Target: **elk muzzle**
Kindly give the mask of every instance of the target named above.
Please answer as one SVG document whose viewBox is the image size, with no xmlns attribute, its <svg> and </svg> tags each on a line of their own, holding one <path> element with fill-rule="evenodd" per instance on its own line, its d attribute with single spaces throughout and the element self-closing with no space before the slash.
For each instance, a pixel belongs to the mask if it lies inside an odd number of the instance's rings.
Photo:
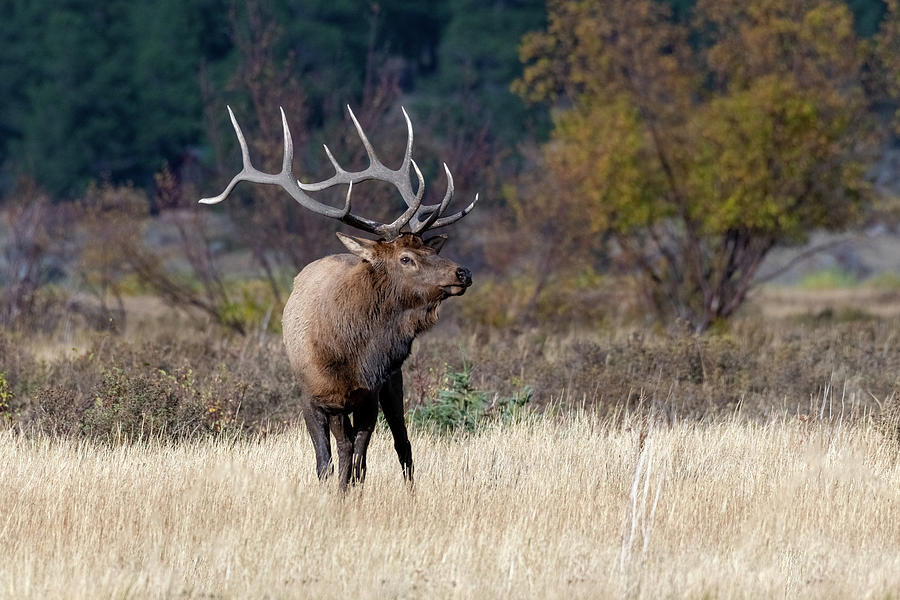
<svg viewBox="0 0 900 600">
<path fill-rule="evenodd" d="M 471 273 L 468 268 L 463 267 L 459 267 L 456 271 L 457 280 L 465 287 L 469 287 L 472 283 Z"/>
<path fill-rule="evenodd" d="M 463 295 L 468 287 L 471 286 L 472 282 L 471 272 L 466 267 L 458 267 L 455 272 L 456 283 L 443 286 L 442 289 L 446 296 L 458 296 Z"/>
</svg>

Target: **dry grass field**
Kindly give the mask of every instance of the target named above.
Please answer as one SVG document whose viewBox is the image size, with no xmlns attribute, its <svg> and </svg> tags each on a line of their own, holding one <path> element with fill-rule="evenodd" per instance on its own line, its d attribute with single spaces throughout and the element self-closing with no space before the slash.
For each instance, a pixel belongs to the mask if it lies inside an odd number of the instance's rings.
<svg viewBox="0 0 900 600">
<path fill-rule="evenodd" d="M 900 580 L 900 322 L 869 311 L 814 306 L 799 316 L 771 317 L 765 304 L 717 331 L 698 337 L 673 326 L 470 327 L 450 310 L 440 328 L 420 340 L 404 368 L 416 466 L 417 484 L 411 491 L 402 482 L 389 434 L 379 428 L 369 453 L 369 480 L 344 496 L 315 480 L 312 449 L 298 416 L 298 391 L 289 371 L 280 336 L 262 329 L 247 336 L 227 335 L 158 309 L 138 311 L 123 334 L 67 327 L 46 332 L 0 331 L 0 598 L 423 598 L 898 597 Z M 779 311 L 798 303 L 796 295 L 763 298 Z M 438 436 L 423 417 L 429 407 L 449 432 Z M 480 403 L 484 406 L 463 415 L 444 411 Z"/>
<path fill-rule="evenodd" d="M 802 419 L 741 420 L 647 425 L 647 420 L 619 421 L 583 414 L 491 426 L 472 436 L 412 435 L 418 476 L 413 492 L 403 486 L 388 433 L 379 429 L 372 444 L 368 482 L 341 498 L 334 485 L 315 482 L 311 444 L 299 428 L 257 439 L 111 444 L 4 433 L 0 437 L 0 596 L 11 598 L 220 598 L 351 597 L 373 598 L 688 597 L 886 598 L 900 591 L 900 468 L 897 443 L 878 428 Z"/>
</svg>

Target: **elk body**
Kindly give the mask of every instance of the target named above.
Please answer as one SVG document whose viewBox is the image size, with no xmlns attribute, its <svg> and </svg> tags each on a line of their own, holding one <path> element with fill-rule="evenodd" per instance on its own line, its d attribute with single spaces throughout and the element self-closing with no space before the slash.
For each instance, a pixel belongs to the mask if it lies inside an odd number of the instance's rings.
<svg viewBox="0 0 900 600">
<path fill-rule="evenodd" d="M 323 479 L 332 472 L 331 434 L 337 441 L 340 488 L 365 478 L 367 449 L 380 406 L 391 431 L 405 479 L 413 481 L 412 454 L 404 418 L 402 367 L 415 337 L 436 323 L 441 302 L 449 297 L 463 294 L 472 281 L 469 270 L 438 255 L 447 236 L 423 237 L 428 230 L 452 224 L 472 210 L 478 197 L 464 210 L 444 217 L 453 193 L 452 175 L 444 163 L 449 186 L 440 204 L 422 205 L 424 178 L 411 156 L 413 135 L 411 122 L 404 109 L 408 135 L 405 157 L 399 169 L 393 171 L 381 163 L 352 111 L 347 108 L 370 160 L 369 168 L 356 172 L 344 170 L 324 147 L 336 174 L 323 182 L 303 184 L 292 175 L 293 146 L 288 125 L 282 110 L 285 149 L 281 173 L 263 173 L 252 166 L 243 134 L 230 108 L 229 113 L 242 151 L 243 167 L 219 196 L 200 200 L 208 205 L 222 201 L 240 180 L 281 186 L 303 207 L 379 237 L 375 240 L 336 234 L 350 253 L 327 256 L 308 264 L 294 279 L 292 291 L 283 312 L 283 337 L 290 364 L 301 388 L 303 414 L 315 451 L 318 478 Z M 408 208 L 392 223 L 382 223 L 351 213 L 352 186 L 368 179 L 394 184 Z M 348 185 L 346 200 L 342 209 L 323 204 L 306 194 L 338 185 Z M 414 191 L 410 177 L 412 167 L 419 183 Z"/>
</svg>

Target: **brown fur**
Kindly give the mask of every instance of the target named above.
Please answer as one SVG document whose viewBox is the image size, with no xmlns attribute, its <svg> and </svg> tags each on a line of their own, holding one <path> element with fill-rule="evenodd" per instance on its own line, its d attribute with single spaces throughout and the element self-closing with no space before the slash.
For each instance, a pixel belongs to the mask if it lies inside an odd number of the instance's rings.
<svg viewBox="0 0 900 600">
<path fill-rule="evenodd" d="M 437 322 L 440 303 L 449 296 L 462 294 L 471 282 L 468 271 L 437 255 L 444 238 L 433 238 L 425 242 L 419 235 L 405 234 L 390 242 L 365 240 L 338 235 L 352 253 L 328 256 L 309 264 L 295 278 L 292 292 L 283 312 L 283 336 L 291 366 L 300 384 L 303 395 L 304 415 L 316 450 L 318 475 L 325 478 L 331 469 L 331 454 L 327 426 L 337 440 L 340 459 L 341 486 L 345 488 L 351 478 L 362 481 L 365 474 L 365 453 L 380 403 L 395 439 L 395 444 L 406 478 L 412 479 L 412 463 L 403 415 L 401 365 L 409 354 L 414 337 Z"/>
</svg>

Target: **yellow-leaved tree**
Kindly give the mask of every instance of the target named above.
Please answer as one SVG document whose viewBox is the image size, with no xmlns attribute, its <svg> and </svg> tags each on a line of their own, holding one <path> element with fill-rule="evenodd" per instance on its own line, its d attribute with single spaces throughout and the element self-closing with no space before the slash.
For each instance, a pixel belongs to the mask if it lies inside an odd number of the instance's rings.
<svg viewBox="0 0 900 600">
<path fill-rule="evenodd" d="M 547 30 L 525 36 L 520 51 L 526 69 L 513 88 L 529 100 L 552 103 L 555 128 L 542 156 L 549 173 L 545 207 L 581 240 L 589 239 L 641 274 L 642 290 L 661 315 L 681 317 L 699 331 L 733 314 L 747 296 L 764 257 L 778 243 L 802 241 L 812 228 L 844 229 L 860 216 L 872 194 L 865 175 L 887 130 L 874 114 L 875 99 L 869 89 L 889 90 L 897 78 L 896 61 L 885 60 L 884 44 L 893 43 L 899 14 L 893 0 L 878 37 L 864 41 L 855 34 L 852 16 L 844 3 L 833 0 L 697 0 L 689 20 L 674 21 L 666 4 L 652 0 L 549 0 Z M 866 85 L 875 72 L 886 84 Z"/>
</svg>

